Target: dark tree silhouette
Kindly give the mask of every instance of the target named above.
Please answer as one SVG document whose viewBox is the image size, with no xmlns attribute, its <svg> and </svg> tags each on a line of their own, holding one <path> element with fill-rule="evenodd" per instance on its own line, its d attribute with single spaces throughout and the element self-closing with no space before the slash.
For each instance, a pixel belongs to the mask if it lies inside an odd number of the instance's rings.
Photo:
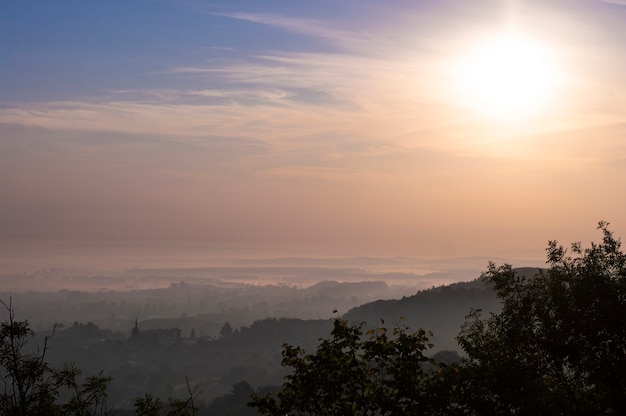
<svg viewBox="0 0 626 416">
<path fill-rule="evenodd" d="M 464 367 L 471 387 L 463 391 L 472 393 L 463 399 L 478 414 L 592 415 L 605 414 L 626 414 L 626 257 L 620 249 L 621 242 L 608 230 L 608 223 L 600 222 L 598 227 L 603 234 L 602 242 L 583 250 L 580 243 L 571 244 L 571 255 L 555 241 L 550 242 L 547 249 L 547 261 L 549 268 L 532 277 L 519 276 L 510 265 L 497 267 L 491 263 L 483 278 L 493 286 L 502 302 L 502 312 L 483 319 L 479 311 L 472 312 L 458 339 L 468 358 Z"/>
<path fill-rule="evenodd" d="M 50 337 L 45 337 L 42 348 L 29 348 L 35 352 L 28 352 L 27 344 L 35 336 L 27 321 L 16 321 L 11 302 L 7 303 L 0 301 L 8 316 L 0 325 L 0 382 L 5 386 L 0 391 L 0 414 L 16 416 L 61 415 L 104 415 L 108 413 L 106 402 L 107 397 L 106 390 L 111 378 L 100 375 L 87 377 L 84 381 L 80 382 L 82 372 L 72 365 L 66 365 L 59 369 L 51 368 L 45 359 Z M 68 397 L 67 401 L 60 402 L 59 397 Z"/>
<path fill-rule="evenodd" d="M 429 378 L 434 375 L 432 361 L 423 353 L 431 347 L 427 333 L 421 329 L 413 333 L 401 325 L 390 331 L 383 326 L 365 331 L 364 324 L 350 325 L 347 321 L 337 318 L 334 322 L 331 339 L 322 340 L 314 354 L 306 354 L 302 348 L 288 345 L 283 346 L 283 365 L 293 368 L 293 372 L 286 377 L 286 381 L 277 395 L 269 394 L 263 397 L 255 396 L 251 404 L 263 414 L 275 416 L 288 414 L 309 415 L 413 415 L 419 408 L 422 414 L 426 414 L 432 400 L 427 388 Z"/>
</svg>

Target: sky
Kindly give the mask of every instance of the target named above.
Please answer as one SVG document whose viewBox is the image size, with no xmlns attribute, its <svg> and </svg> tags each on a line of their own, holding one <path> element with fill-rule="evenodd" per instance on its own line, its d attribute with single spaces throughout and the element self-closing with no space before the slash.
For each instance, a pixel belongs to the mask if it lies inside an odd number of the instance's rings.
<svg viewBox="0 0 626 416">
<path fill-rule="evenodd" d="M 548 241 L 598 241 L 597 221 L 607 220 L 618 237 L 626 233 L 626 1 L 574 0 L 436 0 L 203 1 L 195 0 L 19 1 L 0 1 L 0 242 L 9 254 L 31 242 L 97 245 L 148 243 L 176 246 L 199 244 L 211 250 L 261 256 L 397 256 L 430 257 L 497 256 L 541 259 Z"/>
</svg>

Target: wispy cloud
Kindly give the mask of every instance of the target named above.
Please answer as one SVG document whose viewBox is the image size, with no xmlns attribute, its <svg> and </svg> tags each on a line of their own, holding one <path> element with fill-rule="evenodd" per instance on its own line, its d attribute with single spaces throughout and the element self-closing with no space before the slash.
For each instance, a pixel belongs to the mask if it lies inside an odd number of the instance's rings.
<svg viewBox="0 0 626 416">
<path fill-rule="evenodd" d="M 360 32 L 335 29 L 318 20 L 287 17 L 274 14 L 222 13 L 220 16 L 282 28 L 287 31 L 326 38 L 351 47 L 341 53 L 266 51 L 258 51 L 248 56 L 215 58 L 202 65 L 183 65 L 152 74 L 161 77 L 162 85 L 178 85 L 174 81 L 184 80 L 188 88 L 123 89 L 112 91 L 111 96 L 89 101 L 60 101 L 1 108 L 0 122 L 42 126 L 50 129 L 114 131 L 135 134 L 164 134 L 180 140 L 192 140 L 208 136 L 257 139 L 283 152 L 313 154 L 319 137 L 333 138 L 354 146 L 353 152 L 377 152 L 383 143 L 393 148 L 432 148 L 459 153 L 477 152 L 478 144 L 501 137 L 524 137 L 620 124 L 626 117 L 621 110 L 626 104 L 626 96 L 614 84 L 582 86 L 595 93 L 593 107 L 588 101 L 562 99 L 561 108 L 543 116 L 533 125 L 489 126 L 459 104 L 458 92 L 450 91 L 451 80 L 445 66 L 455 61 L 450 57 L 466 45 L 450 34 L 436 33 L 437 39 L 428 38 L 388 49 L 383 36 L 365 41 Z M 321 159 L 346 152 L 331 145 L 329 141 L 318 147 Z M 610 90 L 613 101 L 608 103 L 605 98 Z"/>
<path fill-rule="evenodd" d="M 369 37 L 362 33 L 336 29 L 325 22 L 307 18 L 293 17 L 275 14 L 232 12 L 230 13 L 207 13 L 212 15 L 226 17 L 233 19 L 265 25 L 285 30 L 289 32 L 327 39 L 338 45 L 351 45 L 360 44 L 365 40 L 364 37 Z"/>
<path fill-rule="evenodd" d="M 419 125 L 422 129 L 436 122 L 431 111 L 424 111 L 424 104 L 416 103 L 416 94 L 429 103 L 437 91 L 428 91 L 429 80 L 413 66 L 404 66 L 402 59 L 379 60 L 344 54 L 294 53 L 277 53 L 257 56 L 252 63 L 226 64 L 216 67 L 175 68 L 169 76 L 190 73 L 221 78 L 225 83 L 221 88 L 174 90 L 117 90 L 111 99 L 94 102 L 67 101 L 33 104 L 28 107 L 0 109 L 0 121 L 37 125 L 55 129 L 86 130 L 112 130 L 137 134 L 170 134 L 176 137 L 201 137 L 209 132 L 220 137 L 254 137 L 282 148 L 306 147 L 306 138 L 323 136 L 339 138 L 348 142 L 392 142 L 412 131 Z M 414 145 L 425 145 L 416 138 Z"/>
<path fill-rule="evenodd" d="M 534 136 L 594 127 L 616 125 L 626 118 L 621 111 L 589 111 L 573 108 L 563 113 L 555 114 L 533 125 L 514 126 L 514 130 L 506 132 L 507 126 L 487 128 L 464 109 L 457 107 L 453 97 L 446 94 L 444 76 L 433 69 L 438 63 L 405 56 L 390 56 L 384 60 L 344 54 L 296 53 L 276 53 L 256 56 L 252 63 L 225 64 L 218 66 L 173 69 L 171 76 L 189 72 L 227 81 L 222 87 L 195 89 L 116 90 L 110 98 L 97 101 L 63 101 L 0 109 L 0 122 L 40 126 L 56 130 L 109 131 L 132 134 L 151 134 L 168 135 L 174 140 L 196 140 L 211 136 L 238 139 L 254 138 L 285 154 L 306 154 L 320 161 L 335 155 L 348 154 L 329 141 L 320 143 L 319 137 L 333 138 L 347 147 L 361 143 L 350 151 L 357 153 L 380 151 L 379 143 L 395 147 L 428 147 L 460 153 L 474 153 L 482 151 L 481 143 L 488 143 L 502 136 Z"/>
<path fill-rule="evenodd" d="M 626 0 L 601 0 L 602 2 L 619 5 L 626 6 Z"/>
</svg>

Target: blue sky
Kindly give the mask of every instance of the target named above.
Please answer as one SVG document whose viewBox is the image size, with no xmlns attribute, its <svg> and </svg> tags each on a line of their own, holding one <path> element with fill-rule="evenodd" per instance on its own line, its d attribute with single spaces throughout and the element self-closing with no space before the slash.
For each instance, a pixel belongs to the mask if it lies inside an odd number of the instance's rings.
<svg viewBox="0 0 626 416">
<path fill-rule="evenodd" d="M 2 78 L 3 101 L 61 100 L 83 95 L 103 94 L 116 89 L 137 89 L 161 87 L 190 87 L 194 84 L 180 77 L 166 76 L 166 72 L 178 68 L 205 66 L 215 59 L 246 59 L 262 51 L 341 51 L 331 42 L 325 42 L 322 34 L 306 33 L 331 22 L 338 26 L 349 26 L 351 22 L 342 18 L 355 19 L 369 7 L 366 1 L 359 5 L 349 2 L 324 2 L 307 4 L 303 2 L 233 2 L 123 1 L 91 2 L 69 1 L 30 1 L 25 3 L 5 2 L 2 6 L 2 36 L 6 76 Z M 302 30 L 288 28 L 290 22 L 293 27 L 302 26 Z M 305 27 L 308 20 L 311 28 Z"/>
<path fill-rule="evenodd" d="M 7 241 L 189 241 L 302 255 L 540 255 L 547 239 L 592 239 L 596 221 L 606 219 L 626 231 L 623 189 L 626 178 L 626 51 L 626 3 L 618 1 L 582 0 L 518 1 L 174 1 L 3 1 L 0 6 L 0 188 L 4 201 L 0 209 L 0 239 Z M 508 33 L 520 33 L 532 56 L 540 56 L 532 67 L 549 77 L 526 80 L 523 71 L 500 80 L 498 56 L 482 69 L 482 78 L 473 73 L 476 52 L 488 40 L 505 39 Z M 519 102 L 505 102 L 497 90 L 504 89 L 511 96 L 542 85 L 523 112 Z M 510 106 L 516 110 L 504 117 L 500 107 Z"/>
</svg>

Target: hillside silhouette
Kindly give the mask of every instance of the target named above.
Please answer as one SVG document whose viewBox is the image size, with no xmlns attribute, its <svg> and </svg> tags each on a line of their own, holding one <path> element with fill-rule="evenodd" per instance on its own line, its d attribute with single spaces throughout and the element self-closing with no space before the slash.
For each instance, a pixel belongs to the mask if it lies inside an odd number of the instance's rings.
<svg viewBox="0 0 626 416">
<path fill-rule="evenodd" d="M 433 340 L 437 349 L 458 350 L 458 345 L 455 339 L 463 322 L 471 310 L 480 309 L 487 313 L 499 311 L 501 306 L 492 287 L 488 286 L 482 279 L 477 278 L 471 281 L 455 283 L 420 291 L 413 295 L 404 297 L 400 299 L 379 300 L 364 304 L 351 309 L 342 317 L 353 323 L 364 322 L 370 325 L 375 325 L 382 320 L 391 325 L 403 320 L 406 325 L 412 328 L 424 328 L 434 333 Z M 529 267 L 514 269 L 519 275 L 531 277 L 541 269 Z"/>
</svg>

